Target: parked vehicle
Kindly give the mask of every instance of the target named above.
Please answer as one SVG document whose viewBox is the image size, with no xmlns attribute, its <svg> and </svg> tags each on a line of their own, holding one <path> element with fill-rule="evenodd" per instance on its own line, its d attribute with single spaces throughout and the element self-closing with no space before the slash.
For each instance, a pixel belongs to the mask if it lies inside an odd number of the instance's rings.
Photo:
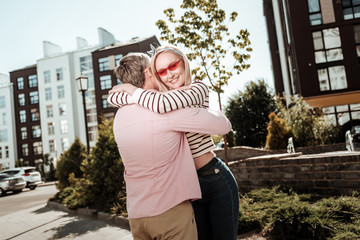
<svg viewBox="0 0 360 240">
<path fill-rule="evenodd" d="M 0 197 L 6 195 L 7 192 L 12 191 L 13 193 L 17 193 L 22 191 L 26 186 L 26 182 L 22 176 L 12 176 L 4 173 L 0 173 Z"/>
<path fill-rule="evenodd" d="M 1 172 L 0 173 L 4 173 L 8 174 L 12 176 L 22 176 L 26 182 L 26 188 L 27 186 L 30 190 L 34 190 L 38 185 L 42 183 L 41 175 L 39 171 L 37 171 L 35 167 L 22 167 L 18 168 L 14 168 L 5 170 Z"/>
</svg>

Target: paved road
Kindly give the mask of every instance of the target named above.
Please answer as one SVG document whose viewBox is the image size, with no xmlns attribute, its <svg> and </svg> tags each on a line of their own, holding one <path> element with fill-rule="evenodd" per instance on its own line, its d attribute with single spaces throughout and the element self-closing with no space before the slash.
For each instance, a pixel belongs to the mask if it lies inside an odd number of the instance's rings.
<svg viewBox="0 0 360 240">
<path fill-rule="evenodd" d="M 43 204 L 46 204 L 48 199 L 56 193 L 57 191 L 54 184 L 50 185 L 45 185 L 41 187 L 37 187 L 34 191 L 27 188 L 24 189 L 23 192 L 16 194 L 8 193 L 7 195 L 0 198 L 0 217 L 17 211 L 26 209 Z"/>
<path fill-rule="evenodd" d="M 57 211 L 46 207 L 47 199 L 56 192 L 55 186 L 44 186 L 38 188 L 33 191 L 25 191 L 21 193 L 0 198 L 0 240 L 38 240 L 57 239 L 94 240 L 111 239 L 132 240 L 131 232 L 127 230 L 93 219 L 74 215 L 61 211 Z"/>
</svg>

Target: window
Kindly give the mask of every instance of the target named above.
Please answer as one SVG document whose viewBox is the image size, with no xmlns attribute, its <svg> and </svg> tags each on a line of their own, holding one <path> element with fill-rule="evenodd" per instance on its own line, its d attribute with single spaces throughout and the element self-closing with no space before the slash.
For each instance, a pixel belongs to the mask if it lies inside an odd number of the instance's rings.
<svg viewBox="0 0 360 240">
<path fill-rule="evenodd" d="M 25 106 L 25 95 L 26 94 L 22 93 L 18 95 L 18 100 L 19 106 Z"/>
<path fill-rule="evenodd" d="M 68 121 L 66 120 L 61 120 L 60 124 L 61 124 L 60 126 L 61 134 L 65 134 L 68 133 Z"/>
<path fill-rule="evenodd" d="M 40 116 L 39 109 L 31 109 L 31 121 L 38 121 L 40 120 Z"/>
<path fill-rule="evenodd" d="M 80 66 L 81 72 L 83 72 L 87 71 L 92 70 L 93 66 L 92 65 L 92 60 L 91 56 L 84 56 L 86 57 L 81 57 L 80 60 Z"/>
<path fill-rule="evenodd" d="M 62 143 L 62 150 L 64 151 L 68 150 L 69 146 L 69 139 L 67 138 L 63 138 L 61 139 Z"/>
<path fill-rule="evenodd" d="M 115 64 L 117 67 L 120 60 L 123 56 L 123 54 L 117 54 L 119 55 L 115 55 Z"/>
<path fill-rule="evenodd" d="M 2 147 L 0 147 L 0 159 L 3 158 L 2 149 Z"/>
<path fill-rule="evenodd" d="M 19 77 L 18 79 L 17 77 L 17 89 L 20 90 L 24 89 L 24 78 L 23 77 Z"/>
<path fill-rule="evenodd" d="M 47 105 L 46 107 L 47 117 L 49 118 L 53 117 L 53 109 L 52 105 Z"/>
<path fill-rule="evenodd" d="M 101 76 L 100 79 L 100 86 L 101 90 L 110 89 L 111 89 L 112 86 L 111 77 L 110 75 L 104 75 L 106 76 Z"/>
<path fill-rule="evenodd" d="M 98 59 L 99 69 L 100 72 L 105 71 L 110 69 L 109 65 L 109 61 L 108 57 L 104 57 L 106 58 L 102 58 Z"/>
<path fill-rule="evenodd" d="M 21 135 L 21 140 L 23 140 L 27 139 L 27 128 L 25 127 L 21 127 L 20 131 Z"/>
<path fill-rule="evenodd" d="M 354 25 L 354 35 L 356 46 L 356 48 L 357 56 L 360 57 L 360 25 Z"/>
<path fill-rule="evenodd" d="M 28 144 L 24 143 L 26 144 L 22 144 L 22 155 L 24 156 L 28 156 L 29 154 Z"/>
<path fill-rule="evenodd" d="M 308 0 L 309 15 L 310 19 L 310 23 L 312 26 L 317 25 L 323 24 L 322 23 L 322 18 L 321 11 L 320 7 L 319 0 Z"/>
<path fill-rule="evenodd" d="M 8 139 L 8 134 L 7 129 L 1 129 L 0 132 L 0 142 L 6 142 Z"/>
<path fill-rule="evenodd" d="M 97 131 L 98 127 L 96 126 L 91 126 L 93 127 L 89 127 L 89 140 L 92 141 L 96 141 L 97 133 Z"/>
<path fill-rule="evenodd" d="M 343 60 L 343 56 L 341 46 L 341 42 L 339 34 L 339 28 L 332 28 L 328 29 L 325 29 L 321 31 L 317 31 L 312 33 L 313 37 L 313 41 L 315 52 L 315 61 L 318 65 L 320 63 L 329 62 Z"/>
<path fill-rule="evenodd" d="M 352 19 L 355 18 L 359 18 L 360 16 L 360 1 L 358 0 L 341 0 L 343 11 L 344 16 L 344 20 Z"/>
<path fill-rule="evenodd" d="M 54 135 L 55 133 L 55 127 L 53 122 L 49 122 L 48 125 L 48 135 Z"/>
<path fill-rule="evenodd" d="M 60 103 L 59 106 L 59 115 L 61 116 L 65 116 L 66 114 L 66 104 L 64 103 Z"/>
<path fill-rule="evenodd" d="M 0 109 L 4 109 L 6 106 L 6 101 L 5 96 L 0 96 Z"/>
<path fill-rule="evenodd" d="M 9 158 L 9 147 L 7 146 L 5 146 L 5 158 Z"/>
<path fill-rule="evenodd" d="M 56 68 L 56 77 L 57 81 L 59 81 L 63 80 L 63 72 L 62 68 L 58 68 L 57 70 Z"/>
<path fill-rule="evenodd" d="M 44 71 L 43 75 L 44 73 L 44 82 L 46 83 L 50 83 L 51 82 L 51 78 L 50 71 Z"/>
<path fill-rule="evenodd" d="M 37 87 L 37 76 L 35 75 L 31 75 L 29 76 L 28 77 L 28 82 L 29 88 Z"/>
<path fill-rule="evenodd" d="M 45 91 L 45 99 L 48 100 L 52 100 L 52 92 L 51 88 L 46 88 Z"/>
<path fill-rule="evenodd" d="M 7 125 L 7 114 L 8 113 L 4 112 L 2 114 L 2 123 L 4 126 Z"/>
<path fill-rule="evenodd" d="M 51 152 L 55 152 L 56 151 L 55 144 L 55 140 L 49 140 L 49 151 Z"/>
<path fill-rule="evenodd" d="M 109 108 L 110 106 L 107 100 L 108 95 L 102 95 L 102 105 L 103 109 Z"/>
<path fill-rule="evenodd" d="M 87 109 L 87 119 L 88 123 L 97 122 L 97 112 L 95 108 L 91 109 Z"/>
<path fill-rule="evenodd" d="M 41 155 L 43 152 L 42 142 L 35 142 L 34 141 L 33 146 L 34 155 Z"/>
<path fill-rule="evenodd" d="M 25 123 L 26 121 L 26 110 L 21 110 L 19 111 L 20 123 Z"/>
<path fill-rule="evenodd" d="M 65 97 L 65 93 L 64 86 L 62 85 L 60 86 L 58 86 L 57 89 L 58 94 L 58 98 L 64 98 Z"/>
<path fill-rule="evenodd" d="M 37 138 L 41 137 L 41 129 L 39 125 L 34 125 L 36 126 L 32 126 L 32 136 L 33 138 Z"/>
<path fill-rule="evenodd" d="M 318 77 L 320 86 L 320 90 L 323 91 L 333 90 L 346 89 L 347 87 L 347 81 L 346 77 L 345 68 L 344 66 L 332 66 L 334 67 L 330 67 L 323 69 L 319 69 L 318 72 Z"/>
<path fill-rule="evenodd" d="M 30 104 L 35 104 L 39 103 L 39 99 L 38 92 L 36 91 L 32 92 L 29 93 L 30 100 Z"/>
</svg>

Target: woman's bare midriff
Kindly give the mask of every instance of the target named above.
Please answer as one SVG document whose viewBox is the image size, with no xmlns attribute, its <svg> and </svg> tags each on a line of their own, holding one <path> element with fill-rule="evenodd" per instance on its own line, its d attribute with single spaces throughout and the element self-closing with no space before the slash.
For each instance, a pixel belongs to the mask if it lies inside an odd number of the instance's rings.
<svg viewBox="0 0 360 240">
<path fill-rule="evenodd" d="M 197 170 L 207 164 L 215 155 L 216 154 L 212 151 L 206 153 L 205 154 L 200 156 L 201 157 L 194 158 L 194 160 L 195 166 Z"/>
</svg>

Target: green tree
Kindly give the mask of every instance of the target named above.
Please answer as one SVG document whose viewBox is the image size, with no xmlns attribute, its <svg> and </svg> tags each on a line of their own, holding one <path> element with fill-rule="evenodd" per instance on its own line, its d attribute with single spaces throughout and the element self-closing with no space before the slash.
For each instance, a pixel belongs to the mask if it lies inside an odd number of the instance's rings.
<svg viewBox="0 0 360 240">
<path fill-rule="evenodd" d="M 120 202 L 119 196 L 124 190 L 124 181 L 123 177 L 124 167 L 122 163 L 114 137 L 113 130 L 113 121 L 103 119 L 99 127 L 97 143 L 92 150 L 88 161 L 84 160 L 82 168 L 85 174 L 85 178 L 88 182 L 87 191 L 88 205 L 100 210 L 109 210 L 113 205 Z M 121 204 L 125 204 L 124 200 Z"/>
<path fill-rule="evenodd" d="M 161 31 L 161 35 L 160 39 L 174 45 L 181 46 L 186 49 L 187 55 L 190 61 L 196 61 L 197 67 L 192 70 L 192 74 L 199 80 L 207 79 L 210 83 L 210 89 L 214 90 L 218 94 L 219 106 L 222 109 L 220 94 L 223 93 L 222 87 L 228 84 L 229 78 L 233 76 L 233 72 L 239 73 L 251 66 L 246 62 L 250 57 L 249 52 L 253 51 L 250 46 L 249 33 L 246 29 L 240 29 L 237 35 L 233 39 L 228 31 L 228 26 L 223 22 L 228 21 L 228 24 L 235 21 L 237 17 L 237 12 L 232 12 L 227 20 L 225 11 L 218 8 L 217 0 L 183 0 L 183 4 L 179 7 L 186 12 L 178 19 L 176 19 L 174 9 L 170 8 L 163 11 L 171 24 L 171 28 L 164 20 L 159 20 L 155 23 Z M 230 66 L 226 66 L 225 61 L 223 61 L 228 58 L 232 58 L 234 63 Z"/>
<path fill-rule="evenodd" d="M 170 24 L 169 26 L 164 20 L 159 20 L 155 23 L 161 31 L 161 40 L 177 46 L 185 50 L 190 61 L 196 61 L 196 67 L 191 71 L 197 80 L 207 79 L 210 84 L 209 88 L 217 93 L 220 111 L 222 110 L 221 95 L 223 91 L 222 87 L 228 84 L 228 80 L 232 77 L 234 72 L 237 74 L 251 66 L 246 62 L 250 57 L 249 52 L 253 51 L 250 46 L 249 33 L 246 29 L 240 29 L 236 36 L 232 37 L 228 30 L 228 25 L 236 20 L 238 13 L 233 11 L 227 18 L 225 11 L 218 8 L 217 0 L 184 0 L 180 7 L 184 10 L 183 15 L 176 19 L 174 9 L 170 8 L 163 10 Z M 225 144 L 225 161 L 227 164 L 227 138 L 224 136 Z M 229 61 L 231 65 L 225 63 Z"/>
<path fill-rule="evenodd" d="M 266 144 L 267 148 L 271 150 L 278 149 L 283 149 L 287 147 L 288 143 L 288 139 L 292 136 L 291 129 L 287 124 L 287 122 L 283 119 L 279 117 L 273 112 L 272 111 L 269 115 L 270 122 L 267 128 L 268 134 L 266 138 Z"/>
<path fill-rule="evenodd" d="M 83 173 L 81 169 L 81 164 L 86 157 L 87 157 L 86 153 L 86 149 L 84 145 L 80 141 L 77 137 L 74 142 L 69 149 L 62 154 L 57 162 L 57 167 L 55 175 L 58 180 L 58 188 L 61 190 L 71 185 L 69 181 L 69 175 L 74 172 L 74 177 L 78 178 L 83 177 Z"/>
<path fill-rule="evenodd" d="M 270 91 L 268 86 L 263 79 L 259 79 L 256 81 L 252 81 L 246 84 L 243 92 L 239 90 L 238 94 L 234 95 L 229 99 L 227 107 L 225 108 L 225 112 L 232 124 L 233 129 L 235 132 L 235 145 L 244 145 L 254 147 L 261 147 L 265 146 L 267 133 L 268 117 L 271 112 L 275 111 L 276 107 L 275 95 Z"/>
<path fill-rule="evenodd" d="M 307 146 L 322 145 L 337 142 L 339 133 L 339 128 L 334 125 L 331 120 L 326 117 L 320 109 L 315 109 L 306 103 L 301 96 L 296 97 L 292 97 L 291 102 L 287 108 L 284 104 L 284 100 L 282 98 L 278 98 L 277 102 L 279 111 L 278 115 L 286 120 L 288 124 L 291 128 L 294 136 L 294 145 L 300 147 Z"/>
</svg>

